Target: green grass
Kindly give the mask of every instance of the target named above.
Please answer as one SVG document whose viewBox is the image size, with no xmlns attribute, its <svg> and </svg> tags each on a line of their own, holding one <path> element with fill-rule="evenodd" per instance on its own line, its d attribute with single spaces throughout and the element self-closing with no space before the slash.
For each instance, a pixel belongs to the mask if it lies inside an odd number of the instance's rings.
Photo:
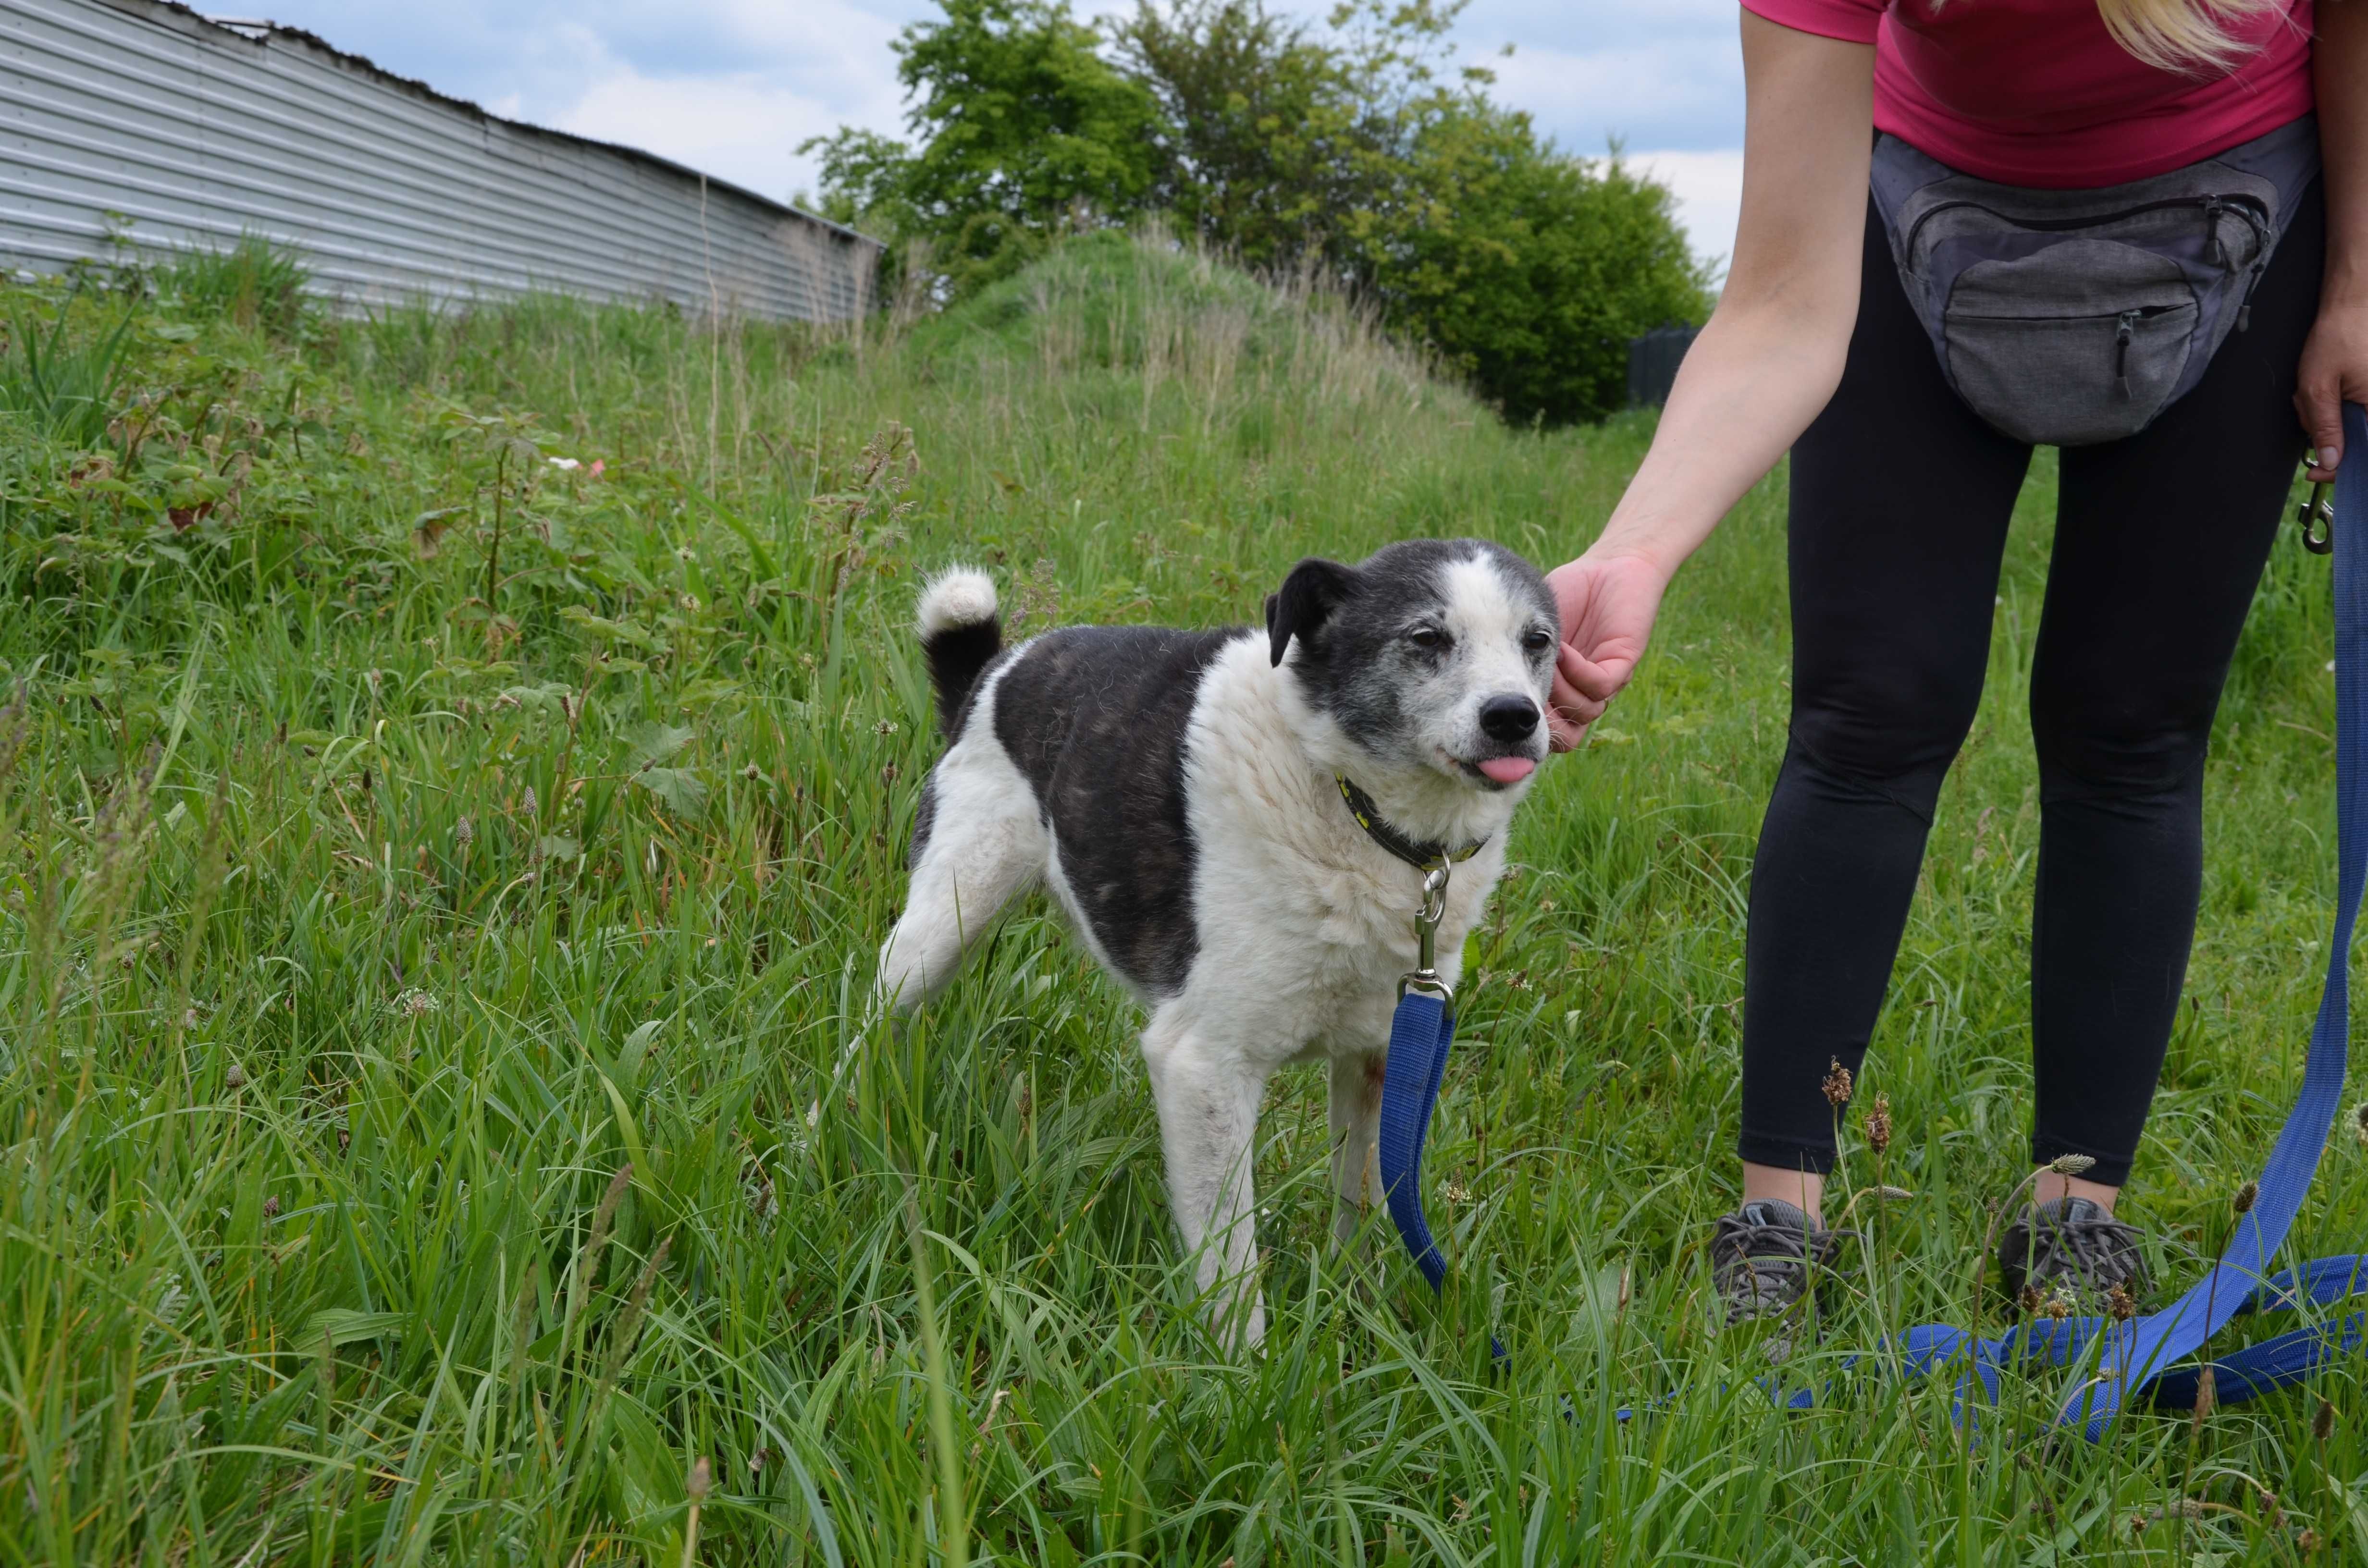
<svg viewBox="0 0 2368 1568">
<path fill-rule="evenodd" d="M 0 1562 L 864 1563 L 2283 1562 L 2368 1554 L 2368 1415 L 2358 1362 L 2207 1422 L 2141 1412 L 2102 1447 L 2032 1440 L 2076 1371 L 2021 1379 L 1975 1442 L 1952 1426 L 1950 1388 L 1835 1365 L 1897 1324 L 1969 1317 L 1981 1238 L 2021 1167 L 2028 1087 L 2024 936 L 2037 817 L 2021 705 L 2053 494 L 2043 466 L 2009 547 L 1988 700 L 1943 802 L 1896 983 L 1852 1118 L 1844 1181 L 1915 1192 L 1855 1212 L 1868 1241 L 1813 1375 L 1838 1384 L 1814 1414 L 1771 1411 L 1754 1344 L 1708 1333 L 1707 1221 L 1731 1203 L 1743 894 L 1787 713 L 1781 486 L 1759 488 L 1673 589 L 1656 652 L 1592 746 L 1548 768 L 1518 827 L 1433 1137 L 1431 1209 L 1457 1269 L 1438 1304 L 1377 1228 L 1365 1262 L 1328 1255 L 1321 1074 L 1281 1075 L 1258 1147 L 1272 1327 L 1263 1358 L 1229 1363 L 1203 1330 L 1169 1232 L 1133 1012 L 1040 903 L 1018 910 L 949 996 L 901 1040 L 863 1025 L 871 955 L 901 900 L 901 841 L 936 744 L 907 618 L 919 573 L 960 556 L 993 565 L 1025 621 L 1247 619 L 1293 558 L 1423 533 L 1480 532 L 1551 562 L 1597 528 L 1649 437 L 1644 418 L 1546 436 L 1509 432 L 1347 316 L 1171 254 L 1087 242 L 895 343 L 562 304 L 287 323 L 170 295 L 135 313 L 108 428 L 82 447 L 13 425 L 0 443 L 0 667 L 14 690 L 0 790 Z M 2206 905 L 2182 1019 L 2127 1210 L 2161 1238 L 2172 1289 L 2217 1242 L 2297 1083 L 2333 886 L 2326 563 L 2282 541 L 2233 675 L 2211 770 Z M 2358 1246 L 2368 1165 L 2343 1130 L 2296 1235 L 2307 1254 Z M 1880 1090 L 1899 1134 L 1876 1161 L 1855 1127 Z M 113 322 L 78 306 L 64 342 L 87 354 Z M 59 297 L 17 290 L 0 304 L 50 324 Z"/>
</svg>

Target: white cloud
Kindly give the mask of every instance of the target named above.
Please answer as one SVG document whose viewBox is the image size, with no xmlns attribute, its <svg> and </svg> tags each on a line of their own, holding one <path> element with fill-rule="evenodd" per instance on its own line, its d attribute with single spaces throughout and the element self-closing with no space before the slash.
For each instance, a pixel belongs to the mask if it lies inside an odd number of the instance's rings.
<svg viewBox="0 0 2368 1568">
<path fill-rule="evenodd" d="M 1625 160 L 1637 169 L 1648 171 L 1671 188 L 1678 199 L 1678 216 L 1698 257 L 1720 263 L 1732 253 L 1739 216 L 1744 158 L 1741 149 L 1713 151 L 1664 151 L 1631 153 Z"/>
<path fill-rule="evenodd" d="M 1701 146 L 1702 131 L 1712 131 L 1711 146 L 1739 139 L 1743 97 L 1739 51 L 1702 51 L 1682 40 L 1580 51 L 1520 47 L 1511 57 L 1489 62 L 1497 75 L 1496 97 L 1510 107 L 1525 110 L 1569 151 L 1588 155 L 1603 150 L 1607 138 L 1621 138 L 1631 146 Z"/>
<path fill-rule="evenodd" d="M 626 66 L 596 82 L 552 121 L 558 129 L 651 152 L 779 200 L 814 185 L 813 160 L 797 156 L 794 149 L 808 137 L 828 134 L 845 121 L 893 127 L 896 117 L 893 78 L 886 83 L 886 102 L 854 110 L 787 85 L 769 74 L 757 72 L 666 79 L 647 77 Z"/>
</svg>

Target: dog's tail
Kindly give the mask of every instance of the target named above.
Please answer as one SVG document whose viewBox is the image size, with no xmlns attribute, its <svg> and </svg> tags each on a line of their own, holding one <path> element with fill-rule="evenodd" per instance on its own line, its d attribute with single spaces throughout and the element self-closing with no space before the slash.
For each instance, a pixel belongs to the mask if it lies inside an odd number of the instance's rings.
<svg viewBox="0 0 2368 1568">
<path fill-rule="evenodd" d="M 916 622 L 936 693 L 941 733 L 951 738 L 964 704 L 984 670 L 1002 650 L 997 596 L 992 581 L 981 571 L 956 566 L 929 581 L 919 601 Z"/>
</svg>

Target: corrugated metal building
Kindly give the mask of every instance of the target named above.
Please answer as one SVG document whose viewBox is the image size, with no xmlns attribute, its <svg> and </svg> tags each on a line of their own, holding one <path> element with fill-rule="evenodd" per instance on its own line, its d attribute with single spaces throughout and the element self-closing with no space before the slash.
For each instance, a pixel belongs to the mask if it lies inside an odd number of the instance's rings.
<svg viewBox="0 0 2368 1568">
<path fill-rule="evenodd" d="M 104 253 L 114 232 L 151 255 L 174 248 L 226 248 L 249 233 L 300 251 L 319 290 L 354 305 L 507 296 L 538 290 L 619 301 L 664 300 L 777 319 L 845 319 L 866 309 L 879 244 L 860 234 L 647 153 L 504 119 L 335 49 L 310 34 L 265 23 L 218 23 L 166 0 L 0 0 L 0 261 L 45 272 Z"/>
</svg>

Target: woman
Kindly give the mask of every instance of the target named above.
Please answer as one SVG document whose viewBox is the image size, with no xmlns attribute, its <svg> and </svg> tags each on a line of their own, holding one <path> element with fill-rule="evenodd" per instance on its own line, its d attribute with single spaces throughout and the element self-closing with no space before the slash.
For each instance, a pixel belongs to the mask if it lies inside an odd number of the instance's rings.
<svg viewBox="0 0 2368 1568">
<path fill-rule="evenodd" d="M 2368 0 L 1742 0 L 1748 124 L 1741 224 L 1723 299 L 1683 364 L 1647 456 L 1599 540 L 1552 575 L 1565 630 L 1553 716 L 1558 745 L 1574 745 L 1634 671 L 1668 578 L 1742 494 L 1791 449 L 1789 550 L 1795 670 L 1790 738 L 1755 861 L 1747 942 L 1740 1210 L 1720 1220 L 1712 1255 L 1731 1320 L 1788 1309 L 1831 1244 L 1819 1217 L 1833 1124 L 1819 1085 L 1832 1059 L 1858 1068 L 1895 960 L 1940 784 L 1974 717 L 1985 670 L 2003 540 L 2032 449 L 1968 404 L 1918 310 L 1932 308 L 1921 272 L 1904 284 L 1886 219 L 1868 193 L 1890 137 L 1953 171 L 2030 191 L 2116 187 L 2193 165 L 2317 115 L 2319 173 L 2302 187 L 2243 313 L 2192 386 L 2135 434 L 2063 450 L 2058 525 L 2031 687 L 2043 822 L 2033 919 L 2034 1163 L 2088 1155 L 2081 1176 L 2045 1174 L 2001 1251 L 2009 1287 L 2135 1288 L 2142 1277 L 2135 1233 L 2112 1217 L 2157 1085 L 2192 942 L 2201 882 L 2202 764 L 2221 684 L 2304 448 L 2312 479 L 2331 479 L 2343 445 L 2339 400 L 2368 401 Z"/>
</svg>

